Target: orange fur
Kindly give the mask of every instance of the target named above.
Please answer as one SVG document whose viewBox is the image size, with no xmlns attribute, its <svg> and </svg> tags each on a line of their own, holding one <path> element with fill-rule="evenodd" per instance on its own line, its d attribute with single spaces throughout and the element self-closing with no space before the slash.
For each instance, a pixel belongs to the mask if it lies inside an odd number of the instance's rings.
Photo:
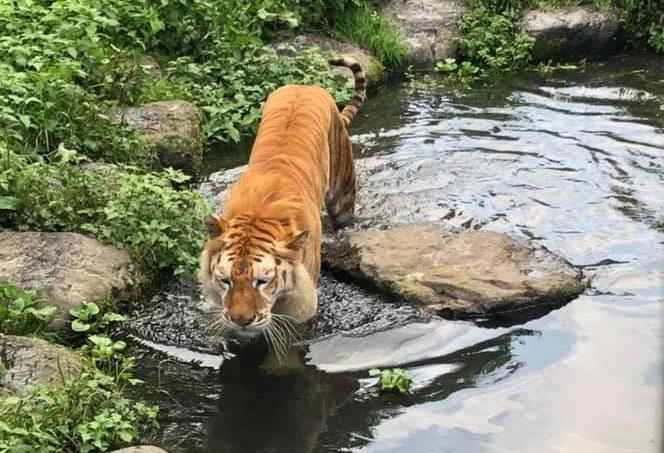
<svg viewBox="0 0 664 453">
<path fill-rule="evenodd" d="M 205 246 L 201 260 L 201 281 L 207 295 L 222 303 L 231 319 L 252 320 L 268 306 L 269 293 L 263 294 L 264 306 L 257 291 L 249 291 L 257 274 L 262 272 L 276 275 L 273 288 L 283 288 L 283 293 L 274 304 L 273 312 L 286 314 L 301 323 L 314 315 L 316 307 L 315 285 L 320 275 L 320 250 L 322 238 L 321 208 L 324 203 L 335 226 L 348 222 L 353 217 L 355 198 L 355 176 L 351 143 L 345 127 L 356 113 L 359 101 L 352 102 L 340 113 L 329 92 L 317 86 L 287 85 L 276 90 L 267 98 L 262 119 L 246 171 L 231 189 L 220 219 L 205 219 L 211 236 Z M 214 279 L 216 266 L 225 267 L 222 273 L 233 276 L 224 296 L 215 297 L 219 290 Z M 362 94 L 364 79 L 358 64 L 351 60 L 341 59 L 334 64 L 351 65 Z M 245 295 L 242 303 L 239 298 L 240 291 Z"/>
</svg>

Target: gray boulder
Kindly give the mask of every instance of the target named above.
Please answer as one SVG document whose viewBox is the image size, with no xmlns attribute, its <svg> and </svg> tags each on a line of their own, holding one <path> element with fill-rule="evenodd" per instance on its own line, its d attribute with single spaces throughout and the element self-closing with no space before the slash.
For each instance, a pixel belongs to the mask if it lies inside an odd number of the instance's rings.
<svg viewBox="0 0 664 453">
<path fill-rule="evenodd" d="M 149 103 L 139 107 L 128 107 L 112 109 L 107 114 L 112 118 L 120 119 L 137 128 L 148 140 L 149 144 L 156 153 L 160 163 L 164 167 L 172 167 L 195 175 L 201 168 L 203 152 L 201 130 L 202 115 L 198 108 L 189 102 L 181 100 L 172 100 Z"/>
<path fill-rule="evenodd" d="M 328 36 L 318 33 L 304 33 L 287 40 L 278 41 L 271 44 L 280 54 L 288 54 L 289 46 L 297 52 L 306 49 L 317 48 L 327 57 L 334 57 L 345 56 L 353 58 L 358 61 L 364 70 L 368 86 L 379 84 L 385 78 L 385 69 L 378 59 L 369 52 L 353 44 L 336 40 Z M 352 72 L 346 68 L 335 68 L 342 76 L 347 78 L 352 79 Z"/>
<path fill-rule="evenodd" d="M 455 57 L 458 49 L 458 40 L 460 33 L 457 24 L 460 19 L 468 9 L 455 0 L 387 0 L 381 11 L 402 35 L 410 51 L 412 63 L 417 66 L 431 66 L 443 58 Z"/>
<path fill-rule="evenodd" d="M 102 299 L 116 295 L 126 288 L 129 282 L 128 266 L 131 262 L 127 252 L 77 233 L 58 233 L 1 231 L 0 236 L 0 279 L 27 289 L 33 289 L 42 297 L 59 309 L 53 327 L 62 328 L 69 317 L 69 308 L 80 306 L 85 301 Z"/>
<path fill-rule="evenodd" d="M 585 288 L 581 272 L 563 259 L 540 247 L 515 241 L 503 234 L 487 231 L 472 231 L 450 232 L 432 224 L 413 224 L 381 230 L 350 231 L 339 233 L 325 241 L 322 256 L 327 266 L 408 301 L 423 304 L 436 304 L 442 311 L 457 315 L 474 316 L 522 309 L 542 304 L 564 303 L 578 296 Z"/>
<path fill-rule="evenodd" d="M 27 390 L 26 386 L 30 385 L 41 384 L 49 386 L 59 386 L 68 380 L 77 378 L 80 374 L 83 364 L 82 359 L 64 347 L 51 344 L 44 340 L 38 338 L 8 335 L 0 334 L 0 361 L 4 370 L 0 372 L 0 396 L 14 395 L 19 396 L 26 396 Z"/>
<path fill-rule="evenodd" d="M 548 10 L 530 10 L 525 13 L 520 26 L 536 40 L 533 55 L 534 61 L 556 61 L 581 59 L 585 57 L 598 58 L 618 49 L 621 43 L 620 33 L 621 27 L 619 18 L 615 11 L 599 9 L 594 6 L 579 6 Z"/>
</svg>

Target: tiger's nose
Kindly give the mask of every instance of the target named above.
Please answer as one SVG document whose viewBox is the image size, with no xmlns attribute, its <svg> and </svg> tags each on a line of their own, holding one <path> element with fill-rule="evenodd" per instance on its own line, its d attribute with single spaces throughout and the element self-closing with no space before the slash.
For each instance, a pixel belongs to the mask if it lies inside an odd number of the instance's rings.
<svg viewBox="0 0 664 453">
<path fill-rule="evenodd" d="M 230 318 L 232 322 L 238 325 L 243 327 L 248 325 L 255 319 L 255 315 L 239 315 L 235 316 L 231 315 Z"/>
</svg>

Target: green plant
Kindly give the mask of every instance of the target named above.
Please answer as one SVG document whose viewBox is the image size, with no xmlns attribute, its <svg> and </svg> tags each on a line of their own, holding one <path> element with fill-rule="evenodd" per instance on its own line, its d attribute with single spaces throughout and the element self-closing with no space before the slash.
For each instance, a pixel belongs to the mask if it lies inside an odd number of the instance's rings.
<svg viewBox="0 0 664 453">
<path fill-rule="evenodd" d="M 27 398 L 9 397 L 0 400 L 0 452 L 32 451 L 36 448 L 44 452 L 82 452 L 105 451 L 136 441 L 144 426 L 156 425 L 157 408 L 133 401 L 124 395 L 124 387 L 142 382 L 132 377 L 131 370 L 133 363 L 128 359 L 117 361 L 117 368 L 113 374 L 108 374 L 95 367 L 86 370 L 76 379 L 70 380 L 58 388 L 49 388 L 39 385 L 33 388 Z"/>
<path fill-rule="evenodd" d="M 156 426 L 157 408 L 129 399 L 125 394 L 126 388 L 143 383 L 133 375 L 134 360 L 124 355 L 125 341 L 116 341 L 104 335 L 89 335 L 80 352 L 84 359 L 83 370 L 79 376 L 63 382 L 58 388 L 39 385 L 28 388 L 29 394 L 23 398 L 8 396 L 0 399 L 0 452 L 42 451 L 47 452 L 96 452 L 107 451 L 135 441 L 147 426 Z M 79 309 L 72 310 L 77 321 L 88 320 L 91 328 L 102 328 L 113 322 L 119 322 L 121 317 L 111 312 L 102 313 L 97 304 L 87 303 Z M 16 299 L 16 290 L 6 285 L 1 285 L 0 290 L 4 294 L 7 286 L 10 297 Z M 4 365 L 0 360 L 0 374 L 4 373 Z"/>
<path fill-rule="evenodd" d="M 379 385 L 381 391 L 388 392 L 409 393 L 413 383 L 413 374 L 406 370 L 398 368 L 386 369 L 382 370 L 378 369 L 372 369 L 368 372 L 370 376 L 379 376 L 377 385 Z"/>
<path fill-rule="evenodd" d="M 530 60 L 531 51 L 535 40 L 524 32 L 520 31 L 517 24 L 520 14 L 511 10 L 500 13 L 496 13 L 483 6 L 478 6 L 461 19 L 460 28 L 463 34 L 460 40 L 462 57 L 481 69 L 482 73 L 512 72 L 520 70 L 526 67 Z"/>
<path fill-rule="evenodd" d="M 111 324 L 124 321 L 126 318 L 118 313 L 107 311 L 100 315 L 100 310 L 97 304 L 93 302 L 84 302 L 83 306 L 70 309 L 69 312 L 72 317 L 71 325 L 71 329 L 75 332 L 99 331 L 108 328 Z"/>
<path fill-rule="evenodd" d="M 613 5 L 617 8 L 624 25 L 625 30 L 629 38 L 633 43 L 650 46 L 654 50 L 660 53 L 664 53 L 664 0 L 612 0 Z"/>
<path fill-rule="evenodd" d="M 38 297 L 35 291 L 25 291 L 16 286 L 9 284 L 0 282 L 0 332 L 7 334 L 20 335 L 26 335 L 30 334 L 37 335 L 43 334 L 55 316 L 56 308 L 52 306 L 45 306 L 43 300 Z"/>
<path fill-rule="evenodd" d="M 190 56 L 178 58 L 169 62 L 165 69 L 169 81 L 169 89 L 186 93 L 186 98 L 191 99 L 204 110 L 207 119 L 203 127 L 204 135 L 209 142 L 238 142 L 241 136 L 254 133 L 261 117 L 263 102 L 270 92 L 282 85 L 292 83 L 315 84 L 320 85 L 328 89 L 339 103 L 347 101 L 350 90 L 348 85 L 341 85 L 330 70 L 326 60 L 316 51 L 312 50 L 301 52 L 293 57 L 280 56 L 274 49 L 249 43 L 236 52 L 226 48 L 229 43 L 219 43 L 218 47 L 206 57 L 204 62 L 198 62 Z M 147 88 L 141 96 L 145 99 L 155 99 L 154 88 Z M 238 65 L 238 57 L 242 63 Z"/>
<path fill-rule="evenodd" d="M 142 272 L 164 269 L 193 278 L 197 267 L 197 258 L 204 240 L 200 219 L 209 209 L 197 191 L 180 188 L 189 178 L 180 172 L 169 169 L 161 172 L 145 173 L 134 167 L 106 165 L 94 170 L 85 170 L 76 165 L 78 154 L 61 147 L 57 158 L 48 163 L 42 158 L 32 159 L 3 150 L 0 142 L 0 197 L 11 200 L 11 209 L 2 211 L 1 226 L 24 230 L 31 229 L 46 231 L 74 231 L 89 234 L 105 242 L 127 249 Z"/>
<path fill-rule="evenodd" d="M 408 57 L 408 49 L 397 31 L 389 22 L 367 3 L 361 3 L 355 7 L 347 8 L 335 17 L 334 25 L 331 30 L 332 35 L 338 39 L 353 42 L 375 54 L 381 63 L 389 67 L 404 67 Z"/>
</svg>

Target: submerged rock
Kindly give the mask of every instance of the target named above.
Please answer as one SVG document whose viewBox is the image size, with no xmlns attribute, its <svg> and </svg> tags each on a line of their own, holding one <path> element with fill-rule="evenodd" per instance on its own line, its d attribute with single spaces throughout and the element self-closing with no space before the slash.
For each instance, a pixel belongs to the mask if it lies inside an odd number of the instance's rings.
<svg viewBox="0 0 664 453">
<path fill-rule="evenodd" d="M 381 11 L 398 30 L 409 48 L 412 61 L 415 65 L 424 66 L 431 66 L 443 58 L 455 57 L 458 49 L 458 41 L 460 34 L 457 24 L 460 19 L 468 9 L 455 0 L 388 0 Z"/>
<path fill-rule="evenodd" d="M 69 317 L 69 309 L 81 305 L 84 301 L 101 299 L 112 296 L 125 289 L 129 281 L 128 267 L 130 262 L 127 252 L 80 234 L 59 232 L 53 233 L 0 231 L 0 279 L 27 289 L 33 289 L 50 304 L 56 305 L 58 312 L 53 325 L 57 328 L 62 328 Z"/>
<path fill-rule="evenodd" d="M 272 44 L 280 53 L 286 53 L 289 45 L 297 51 L 313 48 L 317 48 L 327 57 L 333 57 L 344 56 L 353 58 L 359 62 L 363 69 L 369 86 L 378 84 L 385 78 L 385 69 L 378 59 L 368 51 L 354 44 L 343 42 L 322 34 L 316 33 L 305 33 L 284 41 L 279 41 Z M 334 68 L 345 77 L 352 80 L 352 72 L 346 68 Z"/>
<path fill-rule="evenodd" d="M 618 48 L 621 26 L 618 16 L 615 11 L 606 9 L 601 10 L 593 6 L 578 6 L 549 10 L 530 10 L 525 13 L 520 26 L 530 35 L 536 39 L 533 54 L 533 61 L 546 61 L 551 60 L 558 61 L 585 58 L 596 58 L 604 56 Z"/>
<path fill-rule="evenodd" d="M 443 313 L 470 316 L 528 308 L 540 304 L 567 302 L 582 292 L 585 288 L 580 271 L 546 249 L 514 241 L 504 234 L 487 231 L 448 232 L 433 224 L 414 224 L 382 230 L 348 231 L 324 242 L 323 259 L 329 268 L 365 282 L 408 301 L 424 304 L 436 304 Z"/>
<path fill-rule="evenodd" d="M 126 107 L 109 110 L 109 117 L 118 118 L 136 127 L 148 140 L 150 145 L 156 153 L 162 166 L 180 169 L 188 173 L 197 173 L 201 169 L 203 147 L 202 149 L 201 127 L 202 115 L 198 108 L 189 102 L 181 100 L 172 100 L 149 103 L 139 107 Z"/>
<path fill-rule="evenodd" d="M 26 385 L 42 384 L 49 386 L 55 386 L 62 385 L 65 381 L 79 377 L 82 367 L 82 359 L 64 347 L 51 344 L 44 340 L 38 338 L 8 335 L 0 334 L 0 362 L 5 370 L 0 373 L 0 396 L 14 395 L 19 396 L 26 396 Z"/>
<path fill-rule="evenodd" d="M 131 313 L 125 327 L 140 339 L 163 345 L 173 346 L 204 354 L 224 354 L 229 350 L 225 340 L 211 334 L 207 326 L 211 323 L 210 310 L 214 307 L 203 298 L 197 284 L 180 280 L 169 283 L 152 297 L 151 301 L 139 309 Z M 412 322 L 424 322 L 430 320 L 433 312 L 425 307 L 413 306 L 388 300 L 380 295 L 375 295 L 352 284 L 340 282 L 325 274 L 319 280 L 318 295 L 318 312 L 301 334 L 300 339 L 305 343 L 315 342 L 332 334 L 340 333 L 346 336 L 360 336 L 384 330 Z"/>
</svg>

